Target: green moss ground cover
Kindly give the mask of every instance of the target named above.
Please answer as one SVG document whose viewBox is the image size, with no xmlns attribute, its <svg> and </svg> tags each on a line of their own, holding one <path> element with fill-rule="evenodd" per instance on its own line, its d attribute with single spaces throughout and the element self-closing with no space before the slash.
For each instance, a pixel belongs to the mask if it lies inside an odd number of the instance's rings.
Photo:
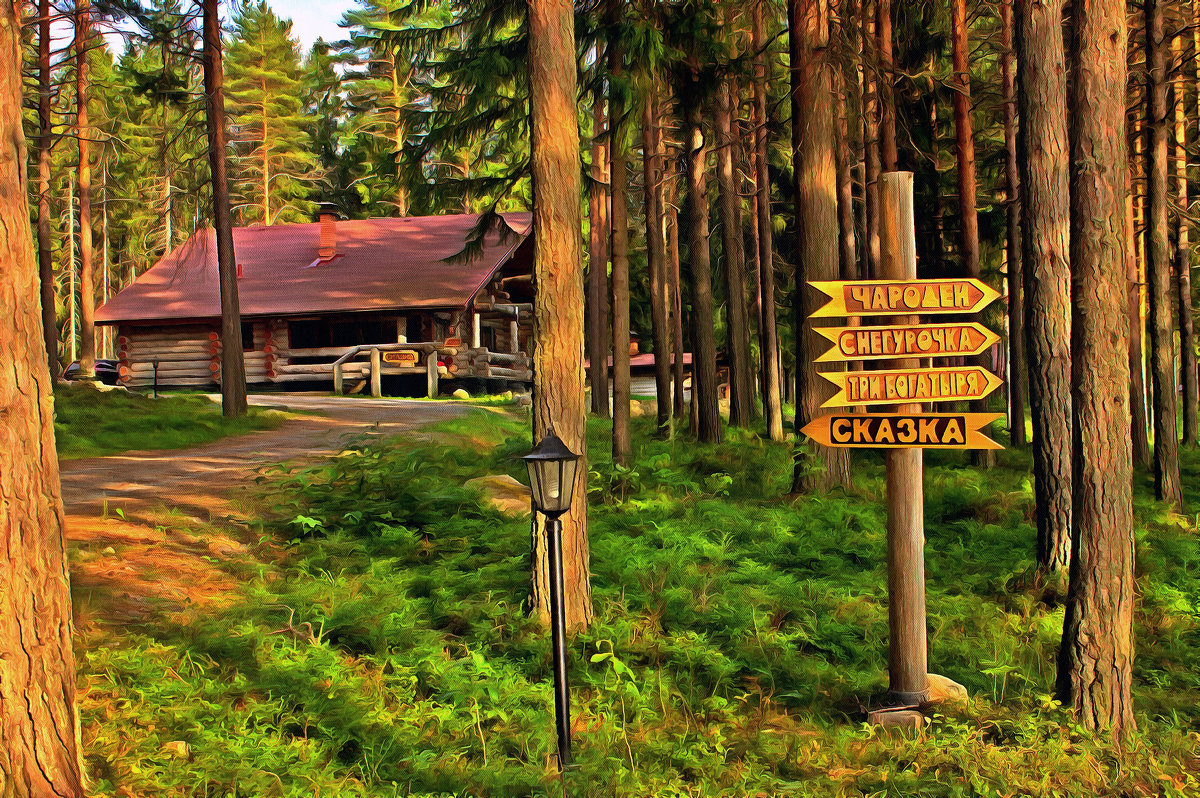
<svg viewBox="0 0 1200 798">
<path fill-rule="evenodd" d="M 989 473 L 967 468 L 959 455 L 930 456 L 927 471 L 927 566 L 931 668 L 968 686 L 971 703 L 939 714 L 924 735 L 891 735 L 863 724 L 862 706 L 886 687 L 885 538 L 880 461 L 871 455 L 857 461 L 854 490 L 823 497 L 786 498 L 791 451 L 738 433 L 721 446 L 649 440 L 640 425 L 636 468 L 620 473 L 606 465 L 607 427 L 590 423 L 591 555 L 597 622 L 570 642 L 577 771 L 568 774 L 565 793 L 574 796 L 1189 796 L 1200 794 L 1200 546 L 1193 521 L 1167 515 L 1139 491 L 1136 693 L 1139 729 L 1119 751 L 1083 732 L 1050 697 L 1064 588 L 1036 577 L 1028 455 L 1006 451 Z M 526 418 L 482 410 L 441 430 L 459 442 L 449 448 L 412 440 L 387 447 L 363 444 L 320 465 L 265 473 L 258 504 L 269 518 L 244 519 L 284 555 L 238 573 L 242 591 L 233 603 L 137 626 L 92 629 L 80 643 L 84 739 L 97 796 L 545 796 L 565 794 L 550 757 L 554 748 L 549 635 L 527 616 L 529 521 L 503 518 L 461 483 L 488 472 L 520 475 L 529 445 Z M 1200 507 L 1200 459 L 1189 452 L 1185 478 L 1193 507 Z"/>
<path fill-rule="evenodd" d="M 162 395 L 157 399 L 117 390 L 103 392 L 84 387 L 56 386 L 54 393 L 55 411 L 55 430 L 58 452 L 61 459 L 74 459 L 112 454 L 133 449 L 174 449 L 199 445 L 227 436 L 278 426 L 286 418 L 280 412 L 251 408 L 247 416 L 237 419 L 224 419 L 219 406 L 201 395 Z"/>
</svg>

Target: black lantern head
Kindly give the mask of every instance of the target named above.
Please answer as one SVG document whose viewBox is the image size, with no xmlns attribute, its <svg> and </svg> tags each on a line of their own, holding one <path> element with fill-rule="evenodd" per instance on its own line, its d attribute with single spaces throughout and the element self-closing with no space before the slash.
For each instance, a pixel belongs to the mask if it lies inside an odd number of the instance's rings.
<svg viewBox="0 0 1200 798">
<path fill-rule="evenodd" d="M 563 441 L 551 432 L 527 455 L 523 457 L 529 470 L 532 494 L 535 506 L 548 516 L 556 517 L 569 510 L 575 484 L 580 456 L 569 449 Z"/>
</svg>

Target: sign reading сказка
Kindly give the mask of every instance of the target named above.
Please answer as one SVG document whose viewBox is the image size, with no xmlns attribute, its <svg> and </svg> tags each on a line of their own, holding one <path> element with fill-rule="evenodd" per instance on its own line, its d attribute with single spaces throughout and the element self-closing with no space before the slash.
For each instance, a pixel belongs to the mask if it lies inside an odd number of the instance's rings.
<svg viewBox="0 0 1200 798">
<path fill-rule="evenodd" d="M 815 362 L 835 362 L 885 360 L 912 357 L 972 356 L 981 354 L 1000 340 L 999 336 L 976 322 L 945 324 L 818 328 L 813 330 L 835 344 L 832 348 L 817 358 Z"/>
<path fill-rule="evenodd" d="M 882 405 L 917 402 L 967 401 L 980 399 L 990 394 L 1004 382 L 998 377 L 980 366 L 838 372 L 819 372 L 821 376 L 833 383 L 838 389 L 838 393 L 824 403 L 821 407 L 835 407 L 865 405 Z"/>
<path fill-rule="evenodd" d="M 964 314 L 978 312 L 1001 295 L 978 279 L 951 279 L 910 281 L 871 280 L 855 281 L 809 281 L 809 285 L 830 297 L 831 301 L 812 313 L 809 318 L 857 316 L 896 316 L 920 314 Z"/>
<path fill-rule="evenodd" d="M 832 414 L 819 417 L 808 423 L 801 432 L 825 446 L 853 448 L 930 448 L 953 449 L 1002 449 L 1001 445 L 980 432 L 980 428 L 1005 417 L 1002 413 L 890 413 L 886 414 Z"/>
</svg>

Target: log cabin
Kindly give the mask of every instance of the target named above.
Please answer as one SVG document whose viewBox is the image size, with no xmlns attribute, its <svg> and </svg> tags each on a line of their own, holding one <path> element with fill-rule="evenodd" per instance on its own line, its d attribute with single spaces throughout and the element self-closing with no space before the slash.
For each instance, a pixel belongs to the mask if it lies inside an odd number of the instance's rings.
<svg viewBox="0 0 1200 798">
<path fill-rule="evenodd" d="M 435 396 L 444 381 L 482 379 L 492 389 L 501 381 L 525 383 L 532 379 L 528 349 L 532 334 L 532 222 L 530 213 L 501 213 L 495 225 L 470 246 L 481 217 L 472 214 L 342 221 L 324 212 L 317 223 L 243 227 L 233 230 L 241 320 L 241 340 L 248 384 L 265 387 L 290 383 L 327 384 L 337 393 L 369 387 L 378 396 L 385 377 L 424 378 L 424 392 Z M 212 228 L 195 233 L 96 311 L 96 324 L 115 326 L 121 383 L 135 389 L 151 386 L 211 388 L 220 384 L 220 303 L 215 238 Z"/>
</svg>

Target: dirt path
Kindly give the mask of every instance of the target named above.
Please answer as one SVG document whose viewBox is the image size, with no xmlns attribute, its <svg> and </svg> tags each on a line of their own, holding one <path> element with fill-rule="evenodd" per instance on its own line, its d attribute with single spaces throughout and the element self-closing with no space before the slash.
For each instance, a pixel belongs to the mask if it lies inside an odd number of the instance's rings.
<svg viewBox="0 0 1200 798">
<path fill-rule="evenodd" d="M 252 482 L 257 467 L 335 453 L 354 437 L 399 435 L 430 423 L 452 419 L 470 411 L 467 405 L 445 402 L 358 399 L 310 395 L 265 395 L 251 397 L 251 404 L 320 414 L 293 417 L 277 428 L 226 438 L 188 450 L 132 451 L 117 455 L 61 462 L 61 474 L 73 584 L 77 600 L 77 622 L 84 631 L 98 621 L 105 625 L 158 621 L 230 599 L 245 568 L 279 557 L 255 533 L 236 520 L 248 514 L 237 489 Z"/>
</svg>

